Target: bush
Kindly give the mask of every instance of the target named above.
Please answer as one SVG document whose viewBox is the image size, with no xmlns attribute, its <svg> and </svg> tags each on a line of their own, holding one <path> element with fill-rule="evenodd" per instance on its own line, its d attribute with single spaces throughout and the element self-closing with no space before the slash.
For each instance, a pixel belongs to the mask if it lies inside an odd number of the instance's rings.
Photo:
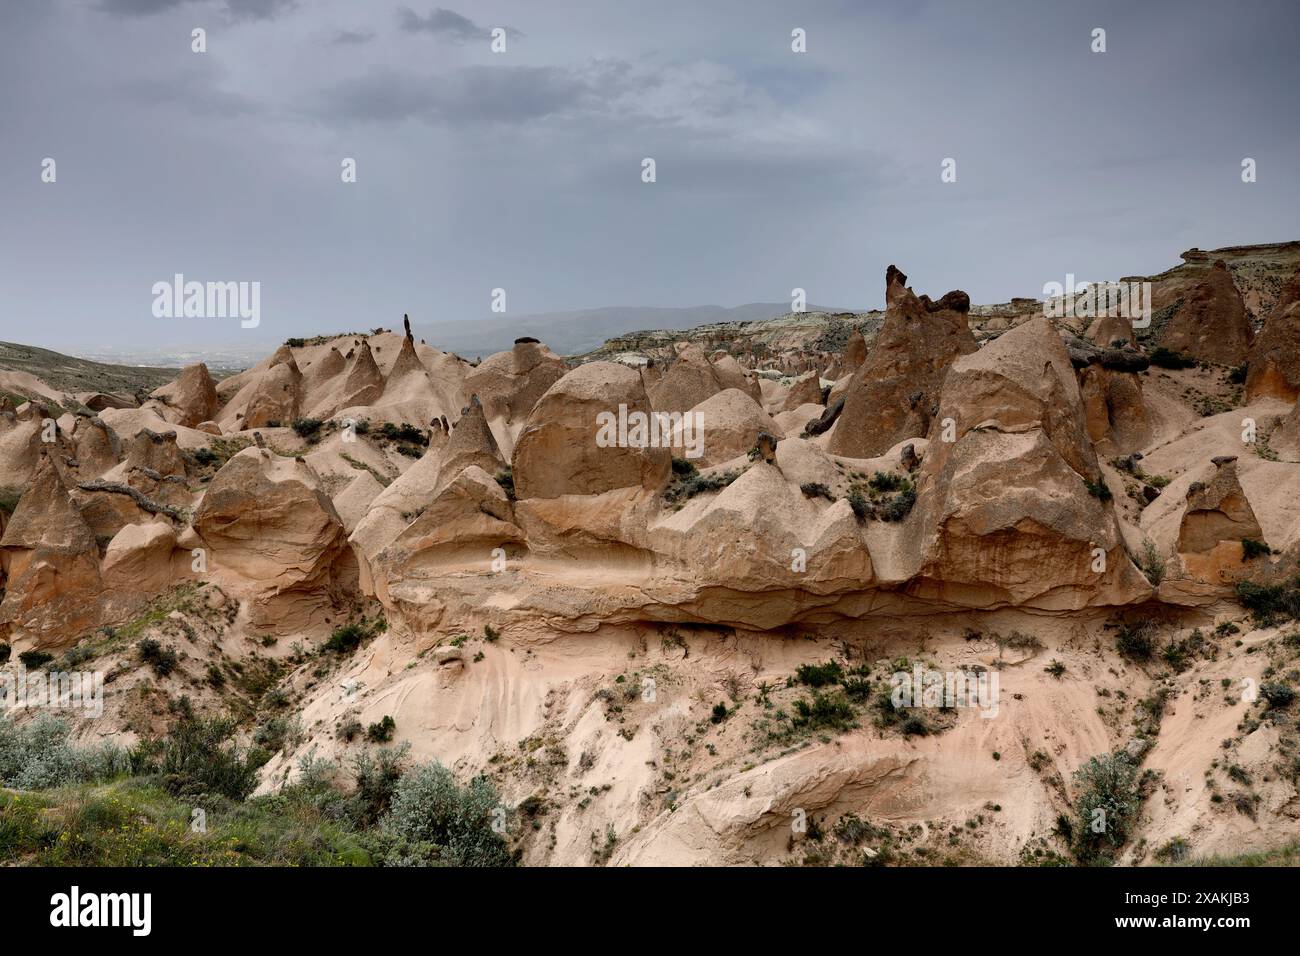
<svg viewBox="0 0 1300 956">
<path fill-rule="evenodd" d="M 150 638 L 144 638 L 138 642 L 137 647 L 141 661 L 151 666 L 157 676 L 164 677 L 172 673 L 175 669 L 179 660 L 178 655 L 174 648 L 168 647 L 164 648 L 157 640 Z"/>
<path fill-rule="evenodd" d="M 800 489 L 805 496 L 810 498 L 817 497 L 822 497 L 832 502 L 836 500 L 833 494 L 825 484 L 814 482 L 801 484 Z"/>
<path fill-rule="evenodd" d="M 818 688 L 842 682 L 844 678 L 844 671 L 838 661 L 832 660 L 824 664 L 802 664 L 797 667 L 796 678 L 798 682 L 814 688 Z"/>
<path fill-rule="evenodd" d="M 1089 494 L 1104 503 L 1112 500 L 1113 496 L 1103 477 L 1095 481 L 1085 478 L 1084 482 Z"/>
<path fill-rule="evenodd" d="M 1154 653 L 1154 641 L 1152 635 L 1152 626 L 1147 622 L 1139 622 L 1135 624 L 1124 622 L 1119 626 L 1117 636 L 1117 649 L 1121 655 L 1130 660 L 1139 661 L 1149 661 Z"/>
<path fill-rule="evenodd" d="M 335 629 L 323 646 L 324 650 L 340 654 L 348 654 L 356 649 L 368 634 L 363 627 L 355 623 L 350 623 Z"/>
<path fill-rule="evenodd" d="M 1287 584 L 1263 585 L 1248 581 L 1238 582 L 1235 588 L 1238 599 L 1252 614 L 1258 623 L 1266 627 L 1282 619 L 1293 619 L 1300 616 L 1300 578 Z"/>
<path fill-rule="evenodd" d="M 1082 864 L 1108 863 L 1128 839 L 1137 816 L 1140 804 L 1137 782 L 1137 767 L 1123 755 L 1104 754 L 1092 758 L 1074 773 L 1074 783 L 1080 794 L 1075 813 L 1076 817 L 1072 830 L 1074 855 Z"/>
<path fill-rule="evenodd" d="M 1246 538 L 1241 541 L 1243 552 L 1243 563 L 1254 559 L 1261 556 L 1265 556 L 1271 554 L 1271 548 L 1265 543 L 1254 539 Z"/>
<path fill-rule="evenodd" d="M 1137 566 L 1142 572 L 1152 586 L 1159 586 L 1163 579 L 1166 569 L 1166 563 L 1158 548 L 1150 538 L 1144 538 L 1142 552 L 1136 562 Z"/>
<path fill-rule="evenodd" d="M 725 720 L 729 717 L 729 712 L 725 703 L 721 702 L 713 706 L 711 714 L 711 723 L 718 724 Z"/>
<path fill-rule="evenodd" d="M 17 789 L 34 790 L 105 779 L 128 772 L 131 767 L 125 750 L 106 744 L 86 749 L 69 744 L 70 729 L 66 723 L 48 714 L 41 714 L 34 720 L 20 727 L 0 716 L 0 785 Z M 0 819 L 0 835 L 4 834 L 4 822 Z"/>
<path fill-rule="evenodd" d="M 310 441 L 314 441 L 318 439 L 323 423 L 321 420 L 308 417 L 296 419 L 292 424 L 293 430 L 301 437 Z"/>
<path fill-rule="evenodd" d="M 903 520 L 910 512 L 916 501 L 916 489 L 909 484 L 905 489 L 887 501 L 879 511 L 879 516 L 882 521 L 895 522 Z"/>
<path fill-rule="evenodd" d="M 367 828 L 375 825 L 389 808 L 398 783 L 404 772 L 402 763 L 409 750 L 409 743 L 404 743 L 395 748 L 380 748 L 372 755 L 368 750 L 353 758 L 353 773 L 356 786 L 351 805 L 351 816 L 358 827 Z"/>
<path fill-rule="evenodd" d="M 873 507 L 866 497 L 860 491 L 856 490 L 851 491 L 848 497 L 848 501 L 853 512 L 858 521 L 863 521 L 873 515 Z"/>
<path fill-rule="evenodd" d="M 23 666 L 29 670 L 33 670 L 38 669 L 53 660 L 53 655 L 39 650 L 29 650 L 19 653 L 19 659 Z"/>
<path fill-rule="evenodd" d="M 897 474 L 875 471 L 868 481 L 868 487 L 875 492 L 886 493 L 895 492 L 910 484 L 908 480 Z"/>
<path fill-rule="evenodd" d="M 400 426 L 389 422 L 383 422 L 378 429 L 378 433 L 381 437 L 395 442 L 416 445 L 427 448 L 429 441 L 428 435 L 411 424 L 403 422 Z"/>
<path fill-rule="evenodd" d="M 187 715 L 176 723 L 166 739 L 143 742 L 131 756 L 138 772 L 159 772 L 167 790 L 176 795 L 196 796 L 206 794 L 219 794 L 238 801 L 245 799 L 256 786 L 259 761 L 230 742 L 237 727 L 235 721 L 227 718 L 204 718 Z"/>
<path fill-rule="evenodd" d="M 500 637 L 500 632 L 495 629 L 490 625 L 484 624 L 484 639 L 490 643 L 495 643 Z"/>
<path fill-rule="evenodd" d="M 512 466 L 507 466 L 496 473 L 495 478 L 498 484 L 503 490 L 510 501 L 517 501 L 513 478 Z"/>
<path fill-rule="evenodd" d="M 673 457 L 671 461 L 671 468 L 673 476 L 683 478 L 688 478 L 698 474 L 698 470 L 694 464 L 688 460 L 680 458 Z"/>
<path fill-rule="evenodd" d="M 385 715 L 381 721 L 369 725 L 366 732 L 367 740 L 378 743 L 385 743 L 392 740 L 395 732 L 396 725 L 394 719 L 389 715 Z"/>
<path fill-rule="evenodd" d="M 1167 369 L 1184 369 L 1196 366 L 1196 360 L 1192 358 L 1162 346 L 1158 346 L 1151 351 L 1149 355 L 1150 363 L 1155 366 Z"/>
<path fill-rule="evenodd" d="M 1282 683 L 1271 682 L 1260 685 L 1260 693 L 1268 702 L 1271 709 L 1285 708 L 1294 701 L 1296 694 L 1292 688 Z"/>
<path fill-rule="evenodd" d="M 412 770 L 397 782 L 389 811 L 383 820 L 382 830 L 387 846 L 384 861 L 387 865 L 497 867 L 514 865 L 515 860 L 501 836 L 493 830 L 492 824 L 499 816 L 500 801 L 493 785 L 485 777 L 476 777 L 462 789 L 450 771 L 436 761 Z"/>
<path fill-rule="evenodd" d="M 802 698 L 795 700 L 794 707 L 796 714 L 792 721 L 795 727 L 808 730 L 827 728 L 845 731 L 855 725 L 856 712 L 847 698 L 840 692 L 825 694 L 815 690 L 811 702 Z"/>
</svg>

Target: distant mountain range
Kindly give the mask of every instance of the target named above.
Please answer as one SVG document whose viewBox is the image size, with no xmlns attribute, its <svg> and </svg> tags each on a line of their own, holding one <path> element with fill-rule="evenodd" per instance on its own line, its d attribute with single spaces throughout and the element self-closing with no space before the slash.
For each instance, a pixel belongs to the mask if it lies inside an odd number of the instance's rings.
<svg viewBox="0 0 1300 956">
<path fill-rule="evenodd" d="M 517 337 L 533 336 L 561 355 L 577 355 L 599 348 L 608 339 L 631 332 L 658 330 L 684 330 L 716 322 L 761 321 L 790 313 L 790 302 L 746 304 L 730 308 L 712 305 L 678 308 L 622 306 L 518 315 L 492 315 L 479 319 L 413 323 L 413 333 L 433 347 L 471 359 L 510 349 Z M 83 346 L 69 349 L 85 359 L 116 364 L 179 367 L 203 360 L 216 375 L 250 367 L 270 354 L 281 344 L 281 340 L 241 340 L 223 345 L 184 343 L 131 346 L 127 345 Z M 376 318 L 365 327 L 339 328 L 338 333 L 367 331 L 375 325 L 400 330 L 400 317 Z M 846 311 L 808 304 L 807 311 Z M 331 334 L 325 328 L 312 335 Z"/>
</svg>

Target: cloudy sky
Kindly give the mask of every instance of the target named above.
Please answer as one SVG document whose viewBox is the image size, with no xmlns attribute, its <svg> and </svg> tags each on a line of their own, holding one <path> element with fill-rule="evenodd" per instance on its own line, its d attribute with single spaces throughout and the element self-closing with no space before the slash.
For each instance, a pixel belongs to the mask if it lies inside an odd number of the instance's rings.
<svg viewBox="0 0 1300 956">
<path fill-rule="evenodd" d="M 488 316 L 491 289 L 505 287 L 511 314 L 622 305 L 680 306 L 786 300 L 796 285 L 814 302 L 866 309 L 882 305 L 884 266 L 897 262 L 920 293 L 964 288 L 979 303 L 1041 293 L 1043 282 L 1163 270 L 1186 248 L 1299 239 L 1300 105 L 1295 0 L 1079 3 L 802 0 L 442 0 L 452 5 L 324 0 L 6 0 L 0 14 L 0 338 L 59 348 L 284 337 L 396 324 L 404 311 L 420 322 Z M 155 319 L 151 286 L 180 272 L 190 279 L 261 282 L 261 328 L 244 332 L 236 319 Z M 1241 183 L 1242 158 L 1257 160 L 1258 182 Z M 357 183 L 340 182 L 343 158 L 356 158 Z M 191 52 L 193 28 L 207 30 L 207 53 Z M 806 30 L 807 53 L 791 52 L 792 29 Z M 642 183 L 642 158 L 655 158 L 657 182 Z M 506 53 L 491 52 L 492 27 L 506 31 Z M 941 183 L 941 162 L 956 159 L 957 182 Z M 1095 27 L 1106 29 L 1106 53 L 1090 52 Z M 44 158 L 56 160 L 57 182 L 40 181 Z"/>
</svg>

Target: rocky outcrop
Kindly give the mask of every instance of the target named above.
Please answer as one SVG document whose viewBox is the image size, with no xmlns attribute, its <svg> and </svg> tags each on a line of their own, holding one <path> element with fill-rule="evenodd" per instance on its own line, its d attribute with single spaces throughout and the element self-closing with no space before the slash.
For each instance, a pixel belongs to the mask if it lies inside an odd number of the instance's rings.
<svg viewBox="0 0 1300 956">
<path fill-rule="evenodd" d="M 689 411 L 687 415 L 694 415 L 703 432 L 702 451 L 698 458 L 692 459 L 699 468 L 721 464 L 743 455 L 755 447 L 760 434 L 766 433 L 778 440 L 785 437 L 783 429 L 746 393 L 732 387 L 711 397 Z M 688 430 L 685 422 L 673 431 L 673 447 L 686 449 L 688 435 L 694 435 L 694 425 Z"/>
<path fill-rule="evenodd" d="M 194 517 L 193 528 L 206 547 L 208 564 L 232 575 L 254 596 L 254 622 L 263 626 L 289 623 L 293 619 L 277 621 L 276 599 L 291 592 L 317 592 L 317 597 L 334 582 L 335 564 L 346 548 L 343 524 L 311 467 L 299 460 L 281 458 L 254 446 L 232 457 L 214 477 Z"/>
<path fill-rule="evenodd" d="M 901 440 L 926 435 L 948 368 L 958 357 L 977 351 L 977 345 L 968 325 L 969 298 L 963 292 L 950 292 L 935 303 L 926 296 L 917 297 L 906 285 L 906 276 L 891 265 L 886 273 L 887 308 L 883 326 L 865 362 L 854 374 L 846 392 L 844 408 L 830 440 L 829 451 L 846 457 L 865 458 L 882 455 Z"/>
<path fill-rule="evenodd" d="M 177 380 L 155 390 L 150 396 L 164 419 L 173 424 L 193 428 L 201 422 L 213 419 L 220 407 L 215 384 L 205 364 L 197 363 L 184 368 Z"/>
<path fill-rule="evenodd" d="M 536 404 L 518 438 L 513 454 L 513 481 L 518 498 L 551 498 L 570 494 L 593 495 L 623 487 L 659 488 L 667 481 L 671 456 L 666 447 L 637 447 L 635 441 L 651 441 L 648 434 L 642 440 L 627 426 L 650 420 L 651 406 L 637 372 L 618 363 L 596 362 L 577 367 L 554 384 Z M 700 361 L 708 362 L 696 348 Z M 670 427 L 659 431 L 671 433 Z"/>
<path fill-rule="evenodd" d="M 239 427 L 246 430 L 277 425 L 287 427 L 300 417 L 302 404 L 302 374 L 289 348 L 283 345 L 277 355 L 280 360 L 261 376 L 251 394 Z"/>
<path fill-rule="evenodd" d="M 544 345 L 534 339 L 522 338 L 516 342 L 512 350 L 489 356 L 466 376 L 466 388 L 483 399 L 485 413 L 489 419 L 501 417 L 508 424 L 524 420 L 542 395 L 568 371 L 567 363 Z"/>
<path fill-rule="evenodd" d="M 1211 474 L 1189 486 L 1185 508 L 1179 529 L 1177 549 L 1190 573 L 1205 580 L 1218 580 L 1220 566 L 1226 563 L 1238 569 L 1242 563 L 1242 548 L 1240 542 L 1247 538 L 1262 542 L 1263 532 L 1238 478 L 1236 458 L 1215 459 Z"/>
<path fill-rule="evenodd" d="M 1103 475 L 1088 435 L 1082 399 L 1064 344 L 1047 319 L 1040 317 L 1007 332 L 978 352 L 956 360 L 944 383 L 939 412 L 919 477 L 917 507 L 909 537 L 917 573 L 908 590 L 927 599 L 978 606 L 1017 604 L 1061 610 L 1096 604 L 1120 604 L 1145 598 L 1151 591 L 1127 554 L 1114 512 L 1105 500 Z"/>
<path fill-rule="evenodd" d="M 1147 416 L 1140 378 L 1137 374 L 1111 370 L 1099 363 L 1090 365 L 1080 373 L 1079 380 L 1089 436 L 1095 443 L 1106 443 L 1109 453 L 1125 454 L 1144 447 L 1151 438 L 1151 428 Z"/>
<path fill-rule="evenodd" d="M 34 640 L 37 647 L 66 647 L 99 622 L 99 601 L 103 586 L 99 571 L 99 553 L 95 538 L 70 496 L 68 480 L 53 455 L 43 454 L 30 487 L 25 491 L 0 540 L 0 553 L 8 570 L 6 591 L 0 606 L 0 634 Z"/>
<path fill-rule="evenodd" d="M 722 390 L 723 386 L 704 352 L 697 345 L 691 344 L 683 348 L 658 382 L 650 389 L 648 397 L 650 404 L 656 411 L 671 412 L 684 412 Z"/>
<path fill-rule="evenodd" d="M 1264 327 L 1251 349 L 1245 386 L 1245 397 L 1248 404 L 1268 396 L 1292 403 L 1300 397 L 1300 269 L 1283 286 L 1275 306 L 1266 319 Z"/>
<path fill-rule="evenodd" d="M 781 411 L 793 411 L 805 404 L 821 404 L 821 391 L 820 378 L 816 372 L 808 372 L 796 379 L 792 384 L 781 406 Z"/>
<path fill-rule="evenodd" d="M 1158 336 L 1158 343 L 1168 349 L 1204 362 L 1227 365 L 1237 365 L 1245 361 L 1254 340 L 1254 334 L 1241 297 L 1223 260 L 1217 260 L 1191 292 L 1182 305 L 1168 321 Z"/>
</svg>

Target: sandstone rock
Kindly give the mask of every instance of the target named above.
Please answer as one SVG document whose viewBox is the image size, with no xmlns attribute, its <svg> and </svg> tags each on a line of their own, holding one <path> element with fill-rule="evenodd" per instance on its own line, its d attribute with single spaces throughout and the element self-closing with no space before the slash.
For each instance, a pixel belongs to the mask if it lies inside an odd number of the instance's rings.
<svg viewBox="0 0 1300 956">
<path fill-rule="evenodd" d="M 1227 365 L 1237 365 L 1245 361 L 1255 337 L 1240 295 L 1224 262 L 1219 259 L 1165 325 L 1158 338 L 1159 345 L 1202 361 Z"/>
<path fill-rule="evenodd" d="M 702 453 L 694 462 L 697 466 L 708 467 L 722 463 L 745 454 L 754 447 L 760 434 L 767 433 L 779 440 L 785 437 L 782 429 L 749 395 L 737 389 L 727 389 L 711 397 L 689 411 L 703 427 Z M 684 449 L 680 456 L 686 455 L 687 422 L 683 421 L 673 432 L 672 447 Z"/>
<path fill-rule="evenodd" d="M 780 411 L 790 411 L 796 409 L 805 404 L 819 404 L 821 400 L 821 389 L 820 378 L 816 372 L 809 372 L 801 376 L 792 383 L 788 393 L 781 406 Z"/>
<path fill-rule="evenodd" d="M 213 478 L 194 517 L 193 527 L 209 550 L 209 562 L 231 570 L 264 593 L 279 594 L 294 589 L 314 588 L 328 583 L 332 565 L 346 545 L 342 522 L 310 466 L 274 456 L 257 448 L 248 448 L 231 458 Z"/>
<path fill-rule="evenodd" d="M 183 478 L 187 474 L 185 457 L 177 443 L 177 433 L 172 430 L 161 434 L 145 427 L 127 441 L 125 462 L 128 468 L 142 468 L 164 476 L 178 476 Z"/>
<path fill-rule="evenodd" d="M 711 360 L 714 373 L 722 389 L 737 389 L 745 393 L 761 405 L 762 395 L 757 378 L 748 373 L 732 355 L 723 351 Z"/>
<path fill-rule="evenodd" d="M 1288 415 L 1284 416 L 1270 436 L 1270 448 L 1289 461 L 1300 461 L 1300 401 L 1298 401 Z"/>
<path fill-rule="evenodd" d="M 33 637 L 38 647 L 64 647 L 99 622 L 99 598 L 103 588 L 99 570 L 99 551 L 92 533 L 70 497 L 67 479 L 53 456 L 46 454 L 41 458 L 31 485 L 24 493 L 0 540 L 0 553 L 8 570 L 6 591 L 0 605 L 0 634 Z"/>
<path fill-rule="evenodd" d="M 258 381 L 248 402 L 239 427 L 243 430 L 270 426 L 274 422 L 286 428 L 300 417 L 302 398 L 302 375 L 293 357 L 289 355 L 287 359 L 271 367 Z"/>
<path fill-rule="evenodd" d="M 198 423 L 214 418 L 220 406 L 214 382 L 205 364 L 197 363 L 184 368 L 177 380 L 152 391 L 151 396 L 162 408 L 162 416 L 169 422 L 186 427 L 195 427 Z"/>
<path fill-rule="evenodd" d="M 853 373 L 865 362 L 868 352 L 866 341 L 860 330 L 855 330 L 850 336 L 844 352 L 841 368 L 841 374 Z"/>
<path fill-rule="evenodd" d="M 723 386 L 704 352 L 697 345 L 691 344 L 685 347 L 666 371 L 662 379 L 649 390 L 649 403 L 656 411 L 671 412 L 684 412 L 722 390 Z"/>
<path fill-rule="evenodd" d="M 1047 319 L 1036 318 L 1006 333 L 979 351 L 956 360 L 944 384 L 938 419 L 952 419 L 956 426 L 956 441 L 943 441 L 940 433 L 933 434 L 918 479 L 918 501 L 907 541 L 917 570 L 908 590 L 926 598 L 985 607 L 1011 603 L 1061 610 L 1097 604 L 1119 604 L 1145 599 L 1151 589 L 1129 558 L 1113 509 L 1086 489 L 1085 481 L 1100 487 L 1102 473 L 1087 432 L 1080 392 L 1064 344 Z M 1104 571 L 1094 571 L 1098 547 L 1105 555 Z"/>
<path fill-rule="evenodd" d="M 1214 472 L 1207 481 L 1194 483 L 1190 489 L 1179 531 L 1178 550 L 1182 554 L 1211 552 L 1222 542 L 1238 542 L 1246 538 L 1262 540 L 1263 532 L 1239 481 L 1235 457 L 1216 463 Z M 1240 553 L 1238 548 L 1237 557 L 1239 563 Z"/>
<path fill-rule="evenodd" d="M 172 553 L 176 546 L 176 532 L 169 521 L 160 520 L 124 526 L 108 544 L 101 565 L 101 573 L 106 589 L 126 595 L 143 597 L 163 592 L 172 582 Z"/>
<path fill-rule="evenodd" d="M 887 307 L 883 326 L 867 359 L 854 375 L 847 392 L 843 412 L 830 439 L 829 451 L 847 457 L 864 458 L 880 456 L 903 439 L 924 436 L 929 428 L 932 406 L 937 402 L 945 375 L 955 358 L 975 352 L 977 346 L 968 324 L 969 300 L 963 292 L 951 292 L 935 303 L 925 296 L 918 298 L 906 285 L 906 276 L 891 265 L 887 272 Z"/>
<path fill-rule="evenodd" d="M 488 419 L 502 417 L 508 424 L 525 419 L 540 397 L 568 371 L 565 361 L 536 340 L 524 338 L 517 341 L 511 351 L 497 353 L 487 358 L 466 377 L 466 387 L 481 398 Z"/>
<path fill-rule="evenodd" d="M 214 421 L 209 420 L 202 422 L 195 426 L 196 430 L 218 437 L 223 434 L 219 425 Z"/>
<path fill-rule="evenodd" d="M 638 412 L 648 418 L 651 408 L 637 372 L 618 363 L 596 362 L 576 367 L 553 385 L 534 407 L 517 441 L 513 458 L 514 485 L 519 499 L 537 497 L 548 498 L 571 494 L 597 494 L 617 488 L 636 486 L 651 489 L 661 487 L 668 479 L 671 455 L 665 447 L 601 447 L 597 442 L 602 433 L 618 442 L 617 427 L 621 406 L 626 417 Z M 614 433 L 601 426 L 613 422 Z"/>
<path fill-rule="evenodd" d="M 1294 403 L 1300 396 L 1300 268 L 1285 284 L 1274 307 L 1267 317 L 1263 330 L 1251 349 L 1245 389 L 1246 403 L 1252 403 L 1263 397 L 1271 397 Z"/>
<path fill-rule="evenodd" d="M 1109 442 L 1108 450 L 1114 453 L 1126 453 L 1145 446 L 1152 437 L 1139 375 L 1109 370 L 1099 364 L 1091 364 L 1080 373 L 1080 383 L 1089 436 L 1097 443 Z"/>
</svg>

